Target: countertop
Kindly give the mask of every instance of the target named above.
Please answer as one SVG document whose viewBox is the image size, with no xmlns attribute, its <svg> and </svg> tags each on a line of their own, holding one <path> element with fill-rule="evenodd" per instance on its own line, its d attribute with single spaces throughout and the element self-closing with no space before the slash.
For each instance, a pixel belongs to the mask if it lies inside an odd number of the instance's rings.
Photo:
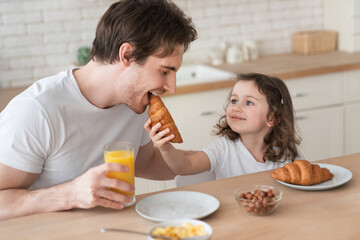
<svg viewBox="0 0 360 240">
<path fill-rule="evenodd" d="M 360 239 L 360 230 L 357 223 L 360 218 L 360 153 L 352 155 L 342 156 L 317 162 L 336 165 L 352 171 L 352 179 L 344 185 L 332 189 L 317 191 L 307 191 L 290 188 L 279 183 L 271 178 L 270 174 L 272 170 L 191 185 L 184 187 L 167 190 L 162 192 L 181 191 L 194 191 L 209 194 L 217 198 L 221 204 L 218 210 L 203 220 L 212 226 L 213 230 L 212 240 L 229 239 L 312 239 Z M 1 239 L 29 239 L 46 240 L 69 239 L 99 240 L 128 239 L 136 240 L 146 239 L 146 237 L 124 233 L 101 233 L 99 228 L 121 228 L 131 230 L 146 231 L 156 223 L 140 216 L 133 206 L 120 211 L 102 208 L 83 210 L 76 209 L 69 211 L 46 213 L 0 221 L 0 231 Z M 283 197 L 278 208 L 272 215 L 262 217 L 250 215 L 240 208 L 235 200 L 233 193 L 236 188 L 249 186 L 255 184 L 272 185 L 282 189 Z M 338 170 L 333 180 L 334 184 L 344 178 L 342 172 Z M 136 196 L 137 202 L 156 193 L 156 192 Z"/>
<path fill-rule="evenodd" d="M 303 77 L 320 74 L 330 73 L 349 70 L 360 69 L 360 52 L 354 53 L 348 53 L 336 51 L 335 52 L 311 55 L 289 54 L 276 55 L 264 56 L 254 61 L 245 62 L 240 64 L 232 64 L 234 65 L 227 64 L 219 65 L 218 68 L 236 73 L 253 72 L 257 72 L 278 77 L 284 80 L 294 78 Z"/>
<path fill-rule="evenodd" d="M 256 72 L 278 77 L 285 81 L 289 79 L 329 73 L 360 69 L 360 52 L 353 53 L 349 53 L 337 51 L 320 54 L 308 55 L 292 54 L 294 53 L 276 55 L 262 56 L 258 59 L 254 61 L 250 61 L 237 64 L 224 64 L 211 67 L 213 67 L 235 73 L 243 73 Z M 177 89 L 177 94 L 181 94 L 213 90 L 223 88 L 232 87 L 235 81 L 228 80 L 226 81 L 215 82 L 209 83 L 197 84 L 179 87 Z"/>
<path fill-rule="evenodd" d="M 219 69 L 225 70 L 236 73 L 256 72 L 276 76 L 284 80 L 300 77 L 351 70 L 360 69 L 360 52 L 350 53 L 335 51 L 330 53 L 316 54 L 312 55 L 286 54 L 263 56 L 256 60 L 237 64 L 225 64 L 214 66 Z M 233 86 L 235 80 L 227 80 L 223 81 L 197 84 L 182 86 L 177 88 L 177 94 L 183 94 L 190 93 L 213 90 L 224 88 L 229 88 Z M 9 100 L 25 89 L 25 87 L 18 87 L 20 88 L 0 89 L 0 111 L 6 106 Z"/>
</svg>

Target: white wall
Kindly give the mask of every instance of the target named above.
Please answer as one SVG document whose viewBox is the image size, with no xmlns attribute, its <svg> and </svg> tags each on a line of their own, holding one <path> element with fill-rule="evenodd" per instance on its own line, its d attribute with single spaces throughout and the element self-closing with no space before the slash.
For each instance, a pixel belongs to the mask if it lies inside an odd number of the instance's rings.
<svg viewBox="0 0 360 240">
<path fill-rule="evenodd" d="M 91 45 L 94 35 L 94 31 L 98 20 L 103 13 L 114 0 L 0 0 L 0 81 L 3 87 L 13 87 L 29 85 L 38 79 L 58 72 L 71 67 L 76 60 L 76 51 L 79 46 Z M 208 49 L 218 46 L 221 41 L 237 43 L 249 38 L 258 40 L 260 49 L 260 55 L 283 53 L 291 52 L 291 33 L 299 30 L 323 29 L 323 0 L 173 0 L 191 16 L 198 30 L 199 38 L 191 47 L 184 59 L 184 63 L 195 62 L 205 62 L 209 61 Z"/>
<path fill-rule="evenodd" d="M 338 45 L 338 49 L 343 51 L 352 52 L 360 51 L 360 0 L 324 0 L 324 28 L 329 29 L 335 30 L 339 32 Z"/>
</svg>

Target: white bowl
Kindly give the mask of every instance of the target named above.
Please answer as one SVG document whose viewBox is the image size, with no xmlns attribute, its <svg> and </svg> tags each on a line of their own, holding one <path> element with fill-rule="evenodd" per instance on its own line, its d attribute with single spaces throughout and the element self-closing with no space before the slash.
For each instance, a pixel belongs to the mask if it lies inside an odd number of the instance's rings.
<svg viewBox="0 0 360 240">
<path fill-rule="evenodd" d="M 186 222 L 192 225 L 202 225 L 207 233 L 208 234 L 206 238 L 203 239 L 206 240 L 204 239 L 208 240 L 211 239 L 212 233 L 212 227 L 204 221 L 191 219 L 184 219 L 180 220 L 171 220 L 163 222 L 156 224 L 150 228 L 148 232 L 149 233 L 148 238 L 148 240 L 156 240 L 150 236 L 150 235 L 155 228 L 159 227 L 180 226 L 182 227 L 184 222 Z"/>
</svg>

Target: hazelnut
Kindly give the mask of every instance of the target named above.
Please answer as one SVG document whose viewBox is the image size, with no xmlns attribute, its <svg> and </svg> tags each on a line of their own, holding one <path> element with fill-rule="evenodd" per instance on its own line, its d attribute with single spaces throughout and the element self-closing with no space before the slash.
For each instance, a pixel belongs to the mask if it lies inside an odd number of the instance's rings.
<svg viewBox="0 0 360 240">
<path fill-rule="evenodd" d="M 268 213 L 273 209 L 274 205 L 274 198 L 278 196 L 278 193 L 273 193 L 271 189 L 265 190 L 259 189 L 254 190 L 256 191 L 251 192 L 241 193 L 237 199 L 240 205 L 247 211 L 256 215 L 263 215 Z"/>
</svg>

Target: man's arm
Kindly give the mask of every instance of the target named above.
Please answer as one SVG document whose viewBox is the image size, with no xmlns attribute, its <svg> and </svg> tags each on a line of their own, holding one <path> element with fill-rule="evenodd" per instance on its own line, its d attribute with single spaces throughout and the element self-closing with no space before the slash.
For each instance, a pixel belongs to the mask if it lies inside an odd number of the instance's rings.
<svg viewBox="0 0 360 240">
<path fill-rule="evenodd" d="M 129 192 L 134 191 L 134 187 L 123 181 L 106 177 L 108 172 L 113 171 L 121 172 L 128 171 L 127 167 L 123 165 L 114 163 L 106 163 L 90 169 L 84 174 L 71 181 L 61 184 L 52 187 L 34 190 L 27 190 L 27 188 L 33 184 L 39 175 L 18 170 L 2 164 L 0 164 L 0 220 L 44 212 L 48 212 L 66 210 L 74 208 L 91 208 L 96 206 L 100 206 L 117 209 L 122 209 L 124 206 L 122 202 L 130 202 L 132 198 L 110 190 L 108 188 L 115 188 Z"/>
</svg>

